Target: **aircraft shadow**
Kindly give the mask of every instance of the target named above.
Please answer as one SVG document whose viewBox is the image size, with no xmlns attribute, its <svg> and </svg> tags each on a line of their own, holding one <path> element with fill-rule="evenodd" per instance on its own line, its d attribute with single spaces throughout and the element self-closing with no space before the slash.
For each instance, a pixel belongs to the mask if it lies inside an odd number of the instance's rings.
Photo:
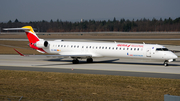
<svg viewBox="0 0 180 101">
<path fill-rule="evenodd" d="M 32 65 L 35 66 L 47 66 L 60 65 L 79 65 L 77 64 L 72 64 L 72 60 L 68 60 L 54 59 L 50 59 L 48 60 L 44 60 L 46 61 L 59 62 L 68 62 L 70 63 L 66 63 L 62 64 L 63 63 L 59 64 L 54 64 L 40 65 Z M 116 61 L 120 59 L 114 59 L 112 60 L 98 61 L 100 62 L 95 61 L 92 63 L 88 63 L 85 61 L 83 61 L 79 60 L 79 64 L 88 64 L 101 63 L 109 63 L 107 62 L 112 63 L 114 62 L 112 61 Z"/>
<path fill-rule="evenodd" d="M 80 61 L 79 64 L 95 64 L 99 63 L 97 64 L 101 63 L 105 64 L 103 63 L 112 64 L 120 64 L 135 65 L 150 65 L 155 66 L 153 65 L 159 66 L 163 66 L 163 63 L 144 63 L 140 62 L 142 63 L 138 62 L 115 62 L 120 59 L 113 59 L 111 60 L 96 61 L 93 61 L 93 63 L 88 63 L 85 61 L 78 60 Z M 47 59 L 49 60 L 46 59 L 45 61 L 60 62 L 70 62 L 68 63 L 64 63 L 52 64 L 38 65 L 34 65 L 37 66 L 51 66 L 55 65 L 53 66 L 58 65 L 79 65 L 77 64 L 72 64 L 72 60 L 63 60 L 63 58 L 59 59 Z M 169 64 L 169 66 L 180 66 L 179 64 Z"/>
</svg>

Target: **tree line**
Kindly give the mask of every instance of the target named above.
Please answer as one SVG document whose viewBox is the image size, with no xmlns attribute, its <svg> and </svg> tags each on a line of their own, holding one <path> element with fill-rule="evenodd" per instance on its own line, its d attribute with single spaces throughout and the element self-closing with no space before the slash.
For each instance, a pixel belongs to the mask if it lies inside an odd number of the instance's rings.
<svg viewBox="0 0 180 101">
<path fill-rule="evenodd" d="M 13 28 L 25 26 L 31 26 L 34 28 L 38 28 L 36 29 L 40 32 L 93 32 L 112 31 L 131 32 L 142 32 L 161 31 L 159 32 L 166 31 L 180 31 L 180 17 L 179 17 L 175 19 L 174 20 L 169 17 L 168 19 L 161 19 L 163 18 L 157 19 L 153 18 L 152 20 L 146 19 L 146 18 L 134 20 L 134 19 L 131 21 L 127 19 L 126 21 L 124 18 L 117 20 L 114 16 L 114 19 L 112 20 L 94 21 L 96 20 L 86 20 L 82 22 L 78 22 L 62 21 L 58 19 L 55 21 L 51 20 L 49 21 L 41 20 L 43 21 L 39 21 L 21 22 L 17 20 L 19 19 L 16 19 L 13 23 L 10 19 L 7 23 L 0 22 L 1 31 L 3 31 L 2 28 Z"/>
</svg>

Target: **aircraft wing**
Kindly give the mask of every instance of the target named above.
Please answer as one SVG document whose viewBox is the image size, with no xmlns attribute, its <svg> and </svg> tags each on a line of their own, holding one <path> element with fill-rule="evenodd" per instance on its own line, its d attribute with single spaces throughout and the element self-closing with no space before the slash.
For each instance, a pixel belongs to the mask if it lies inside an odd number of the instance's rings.
<svg viewBox="0 0 180 101">
<path fill-rule="evenodd" d="M 18 51 L 19 50 L 13 49 L 21 56 L 26 56 L 24 57 L 35 56 L 44 56 L 48 57 L 61 58 L 90 58 L 93 56 L 90 54 L 82 54 L 70 55 L 66 54 L 68 55 L 25 55 Z"/>
</svg>

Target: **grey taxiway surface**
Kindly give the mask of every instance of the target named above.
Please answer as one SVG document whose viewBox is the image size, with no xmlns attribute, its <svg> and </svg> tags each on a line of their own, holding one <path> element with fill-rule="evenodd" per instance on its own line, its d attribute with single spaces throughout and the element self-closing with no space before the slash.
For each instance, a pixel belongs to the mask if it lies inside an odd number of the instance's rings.
<svg viewBox="0 0 180 101">
<path fill-rule="evenodd" d="M 70 58 L 61 59 L 51 58 L 47 58 L 43 56 L 36 57 L 22 57 L 18 55 L 0 55 L 0 70 L 16 70 L 35 71 L 52 72 L 73 73 L 95 74 L 115 75 L 128 76 L 146 77 L 165 78 L 176 79 L 180 79 L 180 59 L 176 59 L 178 61 L 169 63 L 169 66 L 165 67 L 164 67 L 162 62 L 151 61 L 151 62 L 146 60 L 128 59 L 107 58 L 100 58 L 94 59 L 94 63 L 88 63 L 87 64 L 85 60 L 80 60 L 80 64 L 72 64 L 72 59 Z"/>
</svg>

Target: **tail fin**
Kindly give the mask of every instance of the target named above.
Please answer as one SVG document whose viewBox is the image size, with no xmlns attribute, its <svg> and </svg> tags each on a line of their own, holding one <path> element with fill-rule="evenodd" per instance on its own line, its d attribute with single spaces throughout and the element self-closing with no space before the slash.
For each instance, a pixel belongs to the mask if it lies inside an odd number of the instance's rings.
<svg viewBox="0 0 180 101">
<path fill-rule="evenodd" d="M 29 46 L 34 49 L 35 49 L 39 52 L 43 53 L 47 53 L 41 48 L 39 48 L 33 45 L 38 41 L 42 40 L 44 39 L 39 39 L 38 37 L 31 26 L 25 26 L 21 28 L 5 28 L 2 30 L 24 30 L 26 33 L 28 39 L 30 43 Z M 23 55 L 23 54 L 14 49 L 14 50 L 20 54 L 22 57 Z"/>
<path fill-rule="evenodd" d="M 6 28 L 3 30 L 24 30 L 26 33 L 28 39 L 30 43 L 35 43 L 40 40 L 36 34 L 31 26 L 25 26 L 21 28 Z"/>
<path fill-rule="evenodd" d="M 31 26 L 23 26 L 25 27 L 21 27 L 29 30 L 25 30 L 27 36 L 30 43 L 35 43 L 40 40 L 36 34 Z"/>
</svg>

